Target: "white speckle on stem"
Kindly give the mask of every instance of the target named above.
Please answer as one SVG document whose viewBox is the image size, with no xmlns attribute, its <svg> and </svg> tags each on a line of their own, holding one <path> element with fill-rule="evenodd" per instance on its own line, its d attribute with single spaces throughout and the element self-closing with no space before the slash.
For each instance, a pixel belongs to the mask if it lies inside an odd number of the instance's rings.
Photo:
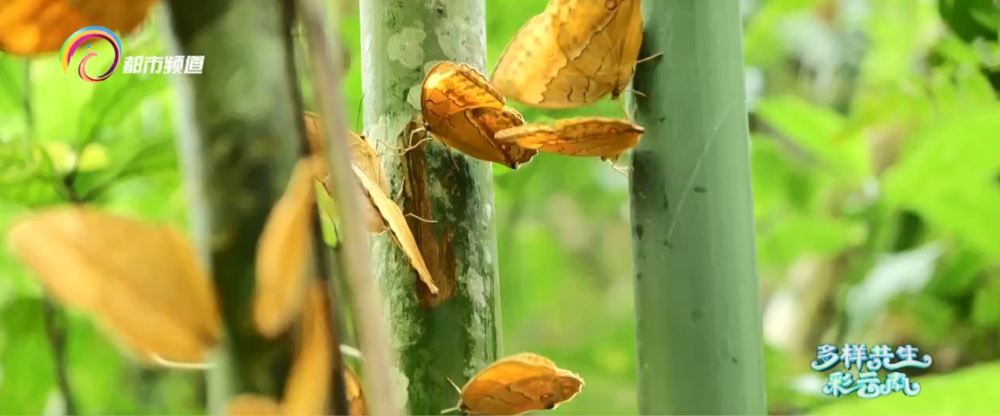
<svg viewBox="0 0 1000 416">
<path fill-rule="evenodd" d="M 420 111 L 421 109 L 421 100 L 422 84 L 416 84 L 409 89 L 407 96 L 407 101 L 415 110 Z"/>
<path fill-rule="evenodd" d="M 424 54 L 422 43 L 427 35 L 419 23 L 417 27 L 405 28 L 390 37 L 387 48 L 389 60 L 397 61 L 406 68 L 413 69 L 419 68 L 423 64 Z"/>
<path fill-rule="evenodd" d="M 393 366 L 390 378 L 392 382 L 395 398 L 394 396 L 395 402 L 405 409 L 407 405 L 408 393 L 408 379 L 402 370 L 400 370 L 398 366 Z"/>
<path fill-rule="evenodd" d="M 474 269 L 470 268 L 466 278 L 468 286 L 468 291 L 473 302 L 473 306 L 476 312 L 486 309 L 487 305 L 486 298 L 486 289 L 485 278 Z"/>
</svg>

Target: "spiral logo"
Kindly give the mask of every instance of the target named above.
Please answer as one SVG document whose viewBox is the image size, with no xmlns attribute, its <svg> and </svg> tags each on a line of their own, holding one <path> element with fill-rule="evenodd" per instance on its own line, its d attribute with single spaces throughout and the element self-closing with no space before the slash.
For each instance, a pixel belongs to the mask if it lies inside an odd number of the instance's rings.
<svg viewBox="0 0 1000 416">
<path fill-rule="evenodd" d="M 80 61 L 77 72 L 82 80 L 89 82 L 94 83 L 106 80 L 111 76 L 121 60 L 121 42 L 115 33 L 103 27 L 95 26 L 90 26 L 79 30 L 69 37 L 64 44 L 60 53 L 60 59 L 64 73 L 66 72 L 77 49 L 93 39 L 103 39 L 112 45 L 115 55 L 112 63 L 105 73 L 95 78 L 88 75 L 85 69 L 89 59 L 98 55 L 94 52 L 90 52 Z M 89 49 L 91 45 L 84 46 Z"/>
</svg>

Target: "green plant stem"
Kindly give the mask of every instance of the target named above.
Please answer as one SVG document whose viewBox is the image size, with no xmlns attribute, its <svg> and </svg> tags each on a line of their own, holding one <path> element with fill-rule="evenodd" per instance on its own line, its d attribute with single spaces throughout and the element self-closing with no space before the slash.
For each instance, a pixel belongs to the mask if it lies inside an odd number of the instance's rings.
<svg viewBox="0 0 1000 416">
<path fill-rule="evenodd" d="M 634 253 L 640 414 L 766 414 L 762 342 L 762 329 L 756 261 L 748 129 L 745 101 L 740 2 L 727 0 L 646 1 L 643 5 L 646 27 L 641 57 L 663 52 L 663 58 L 638 65 L 633 87 L 647 96 L 636 98 L 638 123 L 646 128 L 645 136 L 633 152 L 633 171 L 630 179 Z"/>
</svg>

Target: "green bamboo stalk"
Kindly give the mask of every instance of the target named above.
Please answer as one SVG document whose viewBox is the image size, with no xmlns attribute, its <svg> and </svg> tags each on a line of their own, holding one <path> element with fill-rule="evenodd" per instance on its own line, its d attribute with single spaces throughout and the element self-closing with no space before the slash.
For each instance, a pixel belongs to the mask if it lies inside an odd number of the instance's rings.
<svg viewBox="0 0 1000 416">
<path fill-rule="evenodd" d="M 634 253 L 640 414 L 766 414 L 761 321 L 756 263 L 748 131 L 744 87 L 740 2 L 729 0 L 645 1 L 643 5 L 647 34 L 640 57 L 662 52 L 664 57 L 638 66 L 633 87 L 648 96 L 636 98 L 638 123 L 646 128 L 645 136 L 633 153 L 633 171 L 630 179 Z"/>
<path fill-rule="evenodd" d="M 457 396 L 447 377 L 460 384 L 496 358 L 501 345 L 498 276 L 492 192 L 492 165 L 449 150 L 438 142 L 430 141 L 400 157 L 397 151 L 379 146 L 383 164 L 395 193 L 403 187 L 401 205 L 405 211 L 435 222 L 431 223 L 412 218 L 408 221 L 441 294 L 432 297 L 417 279 L 407 259 L 386 235 L 376 239 L 373 254 L 377 280 L 381 281 L 388 303 L 393 345 L 400 354 L 395 364 L 397 396 L 412 414 L 434 414 L 455 404 Z M 365 127 L 369 137 L 402 147 L 409 143 L 409 122 L 419 114 L 420 84 L 434 61 L 447 60 L 467 63 L 485 73 L 485 0 L 453 0 L 421 1 L 369 0 L 360 3 Z"/>
<path fill-rule="evenodd" d="M 258 239 L 273 205 L 283 193 L 300 152 L 301 114 L 295 113 L 297 92 L 288 64 L 291 51 L 286 49 L 287 13 L 282 3 L 271 0 L 171 0 L 167 2 L 178 55 L 204 56 L 203 74 L 186 76 L 177 84 L 180 95 L 181 133 L 178 140 L 189 197 L 192 231 L 199 251 L 210 265 L 227 335 L 210 376 L 209 408 L 213 414 L 222 414 L 226 398 L 239 393 L 251 393 L 280 398 L 292 356 L 291 346 L 287 337 L 269 341 L 256 334 L 250 319 L 255 277 L 255 259 Z"/>
</svg>

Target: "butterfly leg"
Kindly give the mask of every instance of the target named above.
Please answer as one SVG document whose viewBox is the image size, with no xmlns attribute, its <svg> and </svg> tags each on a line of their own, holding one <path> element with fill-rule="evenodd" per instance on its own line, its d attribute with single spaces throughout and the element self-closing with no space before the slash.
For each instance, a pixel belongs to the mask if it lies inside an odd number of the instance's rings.
<svg viewBox="0 0 1000 416">
<path fill-rule="evenodd" d="M 378 140 L 380 144 L 388 148 L 396 151 L 399 156 L 405 155 L 408 152 L 418 147 L 425 142 L 432 140 L 433 139 L 429 137 L 425 137 L 419 141 L 415 144 L 410 145 L 406 147 L 402 147 L 394 146 L 385 142 L 381 140 Z M 412 133 L 410 142 L 412 143 Z"/>
<path fill-rule="evenodd" d="M 414 218 L 420 221 L 427 223 L 437 223 L 437 221 L 423 218 L 415 214 L 411 213 L 406 213 L 405 216 Z"/>
<path fill-rule="evenodd" d="M 616 164 L 620 157 L 619 155 L 611 158 L 602 158 L 603 161 L 609 162 L 614 170 L 619 173 L 627 177 L 631 169 L 629 166 L 620 166 Z"/>
<path fill-rule="evenodd" d="M 632 118 L 627 108 L 627 106 L 624 100 L 620 98 L 616 101 L 618 101 L 623 113 L 627 120 L 632 121 Z"/>
<path fill-rule="evenodd" d="M 459 168 L 456 161 L 455 160 L 453 155 L 451 149 L 447 149 L 448 154 L 456 170 L 459 170 Z"/>
<path fill-rule="evenodd" d="M 663 53 L 658 53 L 648 57 L 640 59 L 636 61 L 636 65 L 653 60 L 654 59 L 659 58 L 663 56 Z"/>
</svg>

